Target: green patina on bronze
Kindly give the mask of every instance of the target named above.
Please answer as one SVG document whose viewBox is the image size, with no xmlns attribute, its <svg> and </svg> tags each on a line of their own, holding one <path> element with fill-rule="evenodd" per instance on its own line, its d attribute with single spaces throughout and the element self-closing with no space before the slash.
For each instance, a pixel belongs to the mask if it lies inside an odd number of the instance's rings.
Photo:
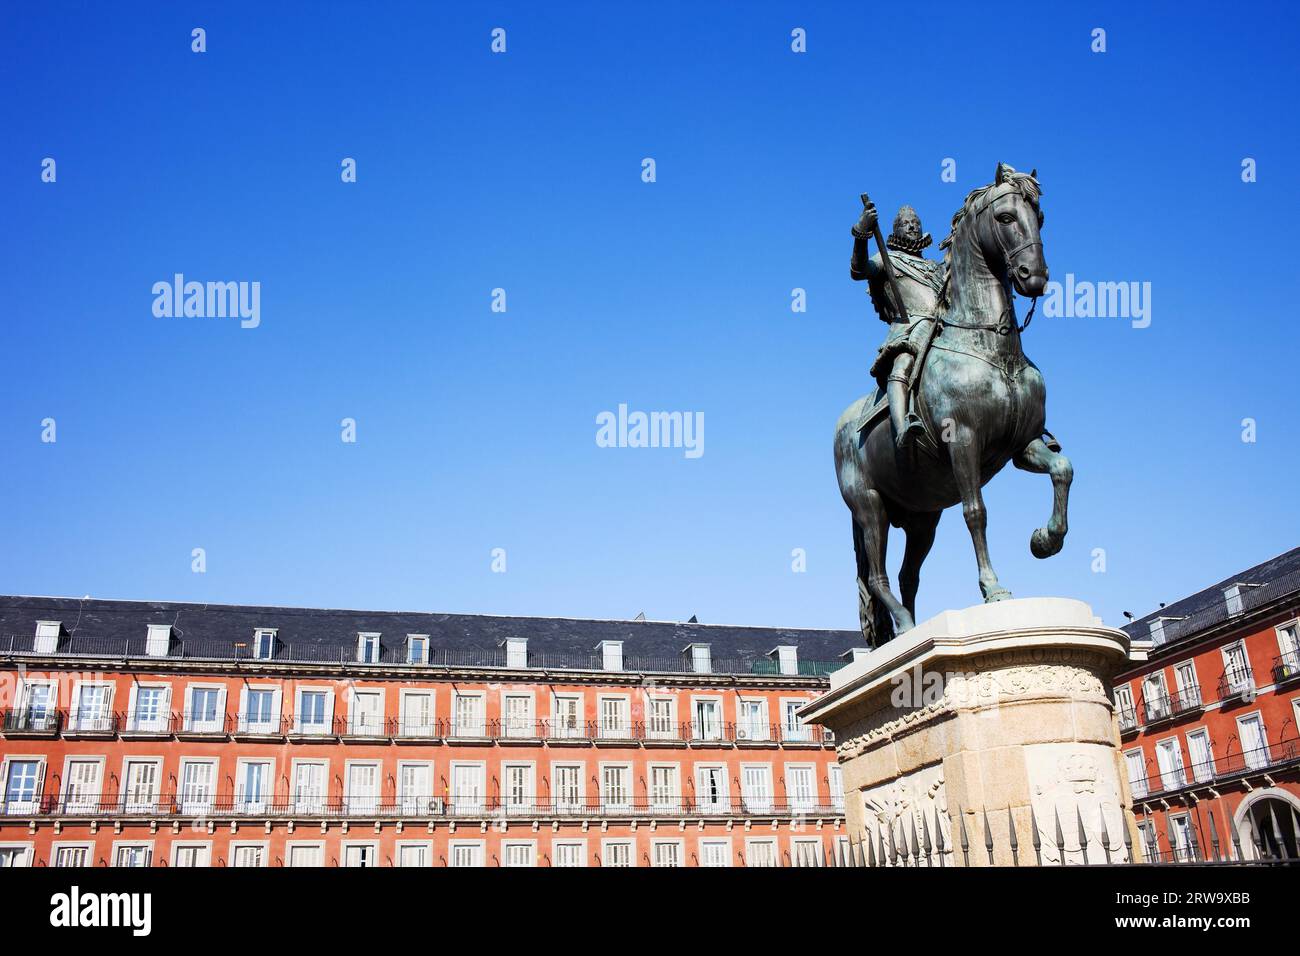
<svg viewBox="0 0 1300 956">
<path fill-rule="evenodd" d="M 1067 503 L 1073 468 L 1045 426 L 1045 385 L 1039 369 L 1024 355 L 1013 296 L 1039 297 L 1049 278 L 1039 231 L 1043 220 L 1036 172 L 1025 174 L 999 163 L 994 183 L 972 191 L 953 219 L 942 263 L 922 256 L 929 240 L 912 208 L 901 208 L 889 240 L 882 240 L 874 206 L 863 194 L 863 215 L 853 229 L 852 278 L 867 280 L 873 303 L 890 330 L 871 371 L 881 387 L 848 406 L 836 427 L 835 458 L 841 493 L 852 514 L 862 631 L 873 647 L 913 627 L 920 568 L 931 547 L 942 510 L 960 503 L 975 548 L 980 588 L 986 602 L 1010 598 L 989 562 L 982 487 L 1007 464 L 1051 476 L 1054 494 L 1051 518 L 1031 535 L 1031 552 L 1041 559 L 1060 552 L 1067 529 Z M 900 599 L 891 590 L 884 563 L 889 526 L 903 528 L 907 541 L 899 577 Z M 875 237 L 877 254 L 869 257 L 868 240 Z"/>
</svg>

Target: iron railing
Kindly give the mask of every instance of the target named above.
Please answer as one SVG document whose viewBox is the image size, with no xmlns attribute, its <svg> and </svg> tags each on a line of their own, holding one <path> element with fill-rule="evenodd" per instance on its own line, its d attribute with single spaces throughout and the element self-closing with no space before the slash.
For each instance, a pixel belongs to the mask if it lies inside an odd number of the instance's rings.
<svg viewBox="0 0 1300 956">
<path fill-rule="evenodd" d="M 1203 704 L 1198 684 L 1192 683 L 1171 693 L 1164 692 L 1146 697 L 1144 703 L 1146 723 L 1151 725 L 1203 710 Z"/>
<path fill-rule="evenodd" d="M 1279 684 L 1300 677 L 1300 652 L 1288 652 L 1274 658 L 1272 668 L 1273 682 Z"/>
<path fill-rule="evenodd" d="M 1217 600 L 1212 606 L 1180 619 L 1165 618 L 1162 625 L 1160 645 L 1167 644 L 1185 637 L 1198 634 L 1259 608 L 1265 607 L 1300 591 L 1300 571 L 1294 571 L 1259 587 L 1247 587 L 1240 590 L 1241 611 L 1231 614 L 1225 599 Z M 1151 636 L 1147 633 L 1136 633 L 1130 631 L 1133 637 L 1145 639 Z"/>
<path fill-rule="evenodd" d="M 429 797 L 416 795 L 389 797 L 358 796 L 328 797 L 300 793 L 257 796 L 242 794 L 215 794 L 193 790 L 167 793 L 65 793 L 4 801 L 0 808 L 3 815 L 39 818 L 191 817 L 200 819 L 236 817 L 349 818 L 442 818 L 560 817 L 593 818 L 772 817 L 841 818 L 844 814 L 844 803 L 750 797 L 735 799 L 702 799 L 692 794 L 587 799 L 546 797 L 506 798 L 498 795 Z"/>
<path fill-rule="evenodd" d="M 1282 739 L 1278 742 L 1247 750 L 1239 750 L 1172 770 L 1167 774 L 1159 772 L 1129 781 L 1134 797 L 1139 800 L 1158 795 L 1166 794 L 1189 787 L 1220 782 L 1244 774 L 1281 767 L 1300 761 L 1300 736 Z"/>
<path fill-rule="evenodd" d="M 382 645 L 367 658 L 355 645 L 276 642 L 269 656 L 256 656 L 250 642 L 174 638 L 161 654 L 143 638 L 112 638 L 82 635 L 66 636 L 52 643 L 29 636 L 11 634 L 0 637 L 0 655 L 12 657 L 45 656 L 127 659 L 161 659 L 375 665 L 409 667 L 551 669 L 582 670 L 606 672 L 772 676 L 782 675 L 779 663 L 769 658 L 712 659 L 704 670 L 690 658 L 624 656 L 622 670 L 610 670 L 601 655 L 528 650 L 525 662 L 511 661 L 505 649 L 481 648 L 427 648 L 425 660 L 411 660 L 406 645 Z M 799 661 L 796 674 L 784 676 L 822 677 L 844 665 L 834 661 Z"/>
<path fill-rule="evenodd" d="M 0 712 L 0 726 L 6 734 L 143 735 L 225 738 L 232 735 L 253 737 L 360 738 L 379 740 L 422 740 L 560 743 L 567 741 L 635 745 L 709 745 L 728 746 L 767 745 L 824 747 L 834 744 L 834 733 L 819 725 L 797 725 L 757 722 L 568 721 L 560 719 L 527 720 L 516 718 L 399 718 L 356 715 L 321 718 L 314 714 L 260 715 L 217 713 L 211 711 L 86 713 L 66 710 L 7 710 Z"/>
</svg>

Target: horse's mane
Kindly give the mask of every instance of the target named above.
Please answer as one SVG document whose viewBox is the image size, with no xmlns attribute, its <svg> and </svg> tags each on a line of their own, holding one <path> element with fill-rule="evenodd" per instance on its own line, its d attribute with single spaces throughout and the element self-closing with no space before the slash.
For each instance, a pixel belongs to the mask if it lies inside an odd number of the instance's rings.
<svg viewBox="0 0 1300 956">
<path fill-rule="evenodd" d="M 939 295 L 939 305 L 945 309 L 951 305 L 949 294 L 952 271 L 951 267 L 952 247 L 959 227 L 968 215 L 985 196 L 1000 185 L 1010 184 L 1022 198 L 1038 209 L 1041 195 L 1041 187 L 1034 175 L 1015 171 L 1009 167 L 1004 167 L 1001 183 L 996 182 L 970 191 L 963 204 L 953 216 L 949 235 L 941 242 L 939 248 L 944 251 L 945 276 Z"/>
</svg>

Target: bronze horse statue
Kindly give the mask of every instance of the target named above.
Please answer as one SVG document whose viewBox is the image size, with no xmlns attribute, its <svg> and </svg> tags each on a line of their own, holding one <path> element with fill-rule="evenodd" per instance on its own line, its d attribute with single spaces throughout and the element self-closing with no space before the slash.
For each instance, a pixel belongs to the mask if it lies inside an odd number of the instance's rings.
<svg viewBox="0 0 1300 956">
<path fill-rule="evenodd" d="M 1035 557 L 1044 558 L 1060 552 L 1067 529 L 1067 503 L 1073 468 L 1045 427 L 1045 384 L 1039 369 L 1023 354 L 1012 292 L 1035 299 L 1044 292 L 1048 277 L 1040 236 L 1042 217 L 1036 172 L 1024 174 L 1000 164 L 994 184 L 973 190 L 954 217 L 950 236 L 942 243 L 948 268 L 940 294 L 940 318 L 916 379 L 914 402 L 929 438 L 911 449 L 897 450 L 888 415 L 879 415 L 881 393 L 856 400 L 841 416 L 835 433 L 835 460 L 841 493 L 852 514 L 862 631 L 873 648 L 913 627 L 920 568 L 932 545 L 942 510 L 960 502 L 975 550 L 980 588 L 986 603 L 1011 598 L 990 564 L 986 538 L 986 511 L 980 489 L 1010 461 L 1022 469 L 1051 476 L 1054 508 L 1047 524 L 1031 533 L 1030 546 Z M 889 526 L 903 528 L 907 539 L 899 576 L 900 599 L 891 592 L 885 561 Z"/>
</svg>

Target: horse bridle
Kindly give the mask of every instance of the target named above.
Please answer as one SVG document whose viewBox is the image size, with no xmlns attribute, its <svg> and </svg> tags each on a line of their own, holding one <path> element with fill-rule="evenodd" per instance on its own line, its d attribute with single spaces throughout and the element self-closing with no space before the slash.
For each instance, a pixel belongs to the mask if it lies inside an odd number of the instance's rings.
<svg viewBox="0 0 1300 956">
<path fill-rule="evenodd" d="M 1028 327 L 1034 314 L 1038 297 L 1034 296 L 1031 301 L 1031 306 L 1023 324 L 1017 325 L 1014 318 L 1014 308 L 1010 303 L 1000 316 L 997 325 L 979 325 L 951 322 L 944 319 L 937 320 L 940 327 L 946 325 L 958 328 L 980 331 L 991 331 L 1001 335 L 1008 335 L 1013 327 L 1022 334 Z M 1015 186 L 1009 183 L 1003 183 L 982 199 L 972 212 L 972 216 L 977 219 L 979 215 L 988 209 L 998 200 L 1018 192 Z M 994 229 L 995 240 L 1002 251 L 1008 271 L 1015 257 L 1025 250 L 1035 246 L 1042 247 L 1041 237 L 1033 240 L 1029 240 L 1009 251 L 1005 248 L 999 231 Z M 1006 321 L 1009 313 L 1012 317 L 1011 322 Z"/>
</svg>

